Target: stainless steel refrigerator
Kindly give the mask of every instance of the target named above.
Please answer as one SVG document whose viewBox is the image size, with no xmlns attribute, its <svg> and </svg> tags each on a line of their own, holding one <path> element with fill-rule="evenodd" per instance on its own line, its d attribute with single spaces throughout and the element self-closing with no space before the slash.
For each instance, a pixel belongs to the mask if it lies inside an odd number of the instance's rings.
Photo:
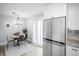
<svg viewBox="0 0 79 59">
<path fill-rule="evenodd" d="M 66 17 L 64 16 L 60 17 L 58 17 L 49 19 L 45 19 L 43 22 L 43 55 L 46 56 L 65 56 L 66 55 L 65 51 L 66 39 Z"/>
<path fill-rule="evenodd" d="M 46 56 L 51 56 L 52 52 L 52 45 L 50 40 L 52 40 L 52 19 L 45 19 L 43 22 L 43 55 Z"/>
</svg>

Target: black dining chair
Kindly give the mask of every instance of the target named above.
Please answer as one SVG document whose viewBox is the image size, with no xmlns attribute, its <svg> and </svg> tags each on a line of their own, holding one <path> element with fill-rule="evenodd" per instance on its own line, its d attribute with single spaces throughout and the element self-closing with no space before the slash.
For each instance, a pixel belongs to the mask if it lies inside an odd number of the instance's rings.
<svg viewBox="0 0 79 59">
<path fill-rule="evenodd" d="M 17 45 L 20 46 L 20 42 L 24 41 L 24 35 L 20 35 L 17 41 Z"/>
</svg>

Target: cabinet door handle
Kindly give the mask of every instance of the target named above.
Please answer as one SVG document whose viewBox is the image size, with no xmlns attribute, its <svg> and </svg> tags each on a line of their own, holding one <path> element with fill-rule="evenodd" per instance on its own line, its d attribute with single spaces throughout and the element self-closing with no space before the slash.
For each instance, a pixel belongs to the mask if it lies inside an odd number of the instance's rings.
<svg viewBox="0 0 79 59">
<path fill-rule="evenodd" d="M 73 49 L 71 50 L 77 51 L 79 50 Z"/>
</svg>

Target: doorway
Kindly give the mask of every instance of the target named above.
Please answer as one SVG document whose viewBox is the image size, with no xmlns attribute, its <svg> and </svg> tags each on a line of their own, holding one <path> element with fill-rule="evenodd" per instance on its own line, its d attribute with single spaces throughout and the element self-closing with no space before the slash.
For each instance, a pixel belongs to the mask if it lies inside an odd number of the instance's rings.
<svg viewBox="0 0 79 59">
<path fill-rule="evenodd" d="M 42 37 L 42 20 L 36 20 L 35 22 L 34 20 L 33 27 L 33 43 L 37 45 L 42 47 L 42 40 L 43 42 Z"/>
</svg>

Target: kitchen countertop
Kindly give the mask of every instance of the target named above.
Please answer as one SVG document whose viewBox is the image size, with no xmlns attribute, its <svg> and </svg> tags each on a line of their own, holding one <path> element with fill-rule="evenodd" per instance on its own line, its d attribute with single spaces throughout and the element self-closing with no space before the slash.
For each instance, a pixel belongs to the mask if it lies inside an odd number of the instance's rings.
<svg viewBox="0 0 79 59">
<path fill-rule="evenodd" d="M 74 47 L 79 48 L 79 35 L 75 34 L 76 35 L 68 35 L 68 37 L 66 41 L 66 45 L 68 45 Z"/>
<path fill-rule="evenodd" d="M 69 30 L 68 34 L 67 35 L 66 45 L 68 45 L 74 47 L 79 48 L 79 30 Z"/>
<path fill-rule="evenodd" d="M 68 45 L 74 47 L 79 48 L 79 43 L 77 42 L 69 41 L 68 40 L 66 45 Z"/>
</svg>

